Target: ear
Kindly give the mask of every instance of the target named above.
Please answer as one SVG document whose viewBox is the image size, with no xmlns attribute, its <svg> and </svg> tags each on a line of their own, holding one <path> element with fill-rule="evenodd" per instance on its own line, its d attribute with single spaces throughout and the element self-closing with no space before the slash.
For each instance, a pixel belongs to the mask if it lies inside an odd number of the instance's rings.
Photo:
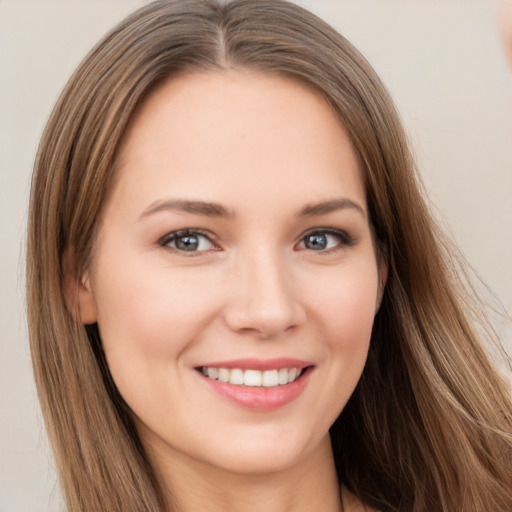
<svg viewBox="0 0 512 512">
<path fill-rule="evenodd" d="M 97 320 L 97 308 L 95 299 L 91 287 L 89 271 L 80 273 L 76 264 L 73 250 L 66 250 L 63 260 L 64 280 L 64 292 L 68 308 L 77 322 L 84 324 L 94 324 Z"/>
<path fill-rule="evenodd" d="M 388 266 L 386 260 L 382 257 L 379 262 L 378 275 L 378 286 L 377 295 L 375 315 L 377 313 L 380 307 L 384 293 L 385 288 L 388 276 Z"/>
</svg>

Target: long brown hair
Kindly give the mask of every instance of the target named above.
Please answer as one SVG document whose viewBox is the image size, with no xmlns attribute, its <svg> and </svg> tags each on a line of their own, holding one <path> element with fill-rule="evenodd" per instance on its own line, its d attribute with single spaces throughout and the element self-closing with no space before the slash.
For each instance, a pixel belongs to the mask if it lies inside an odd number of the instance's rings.
<svg viewBox="0 0 512 512">
<path fill-rule="evenodd" d="M 319 91 L 335 111 L 348 132 L 363 169 L 369 208 L 380 255 L 387 260 L 389 274 L 383 300 L 375 321 L 367 364 L 353 396 L 330 430 L 339 479 L 366 503 L 384 511 L 419 511 L 503 512 L 512 510 L 512 418 L 510 394 L 486 356 L 472 323 L 479 310 L 472 305 L 455 264 L 454 251 L 431 217 L 426 206 L 402 125 L 386 89 L 365 59 L 337 31 L 299 6 L 280 0 L 237 0 L 226 3 L 207 0 L 155 1 L 129 16 L 95 47 L 72 76 L 55 107 L 41 141 L 33 176 L 28 232 L 27 269 L 29 330 L 36 382 L 67 505 L 73 511 L 139 512 L 165 510 L 163 493 L 141 445 L 128 410 L 113 383 L 103 355 L 97 326 L 82 326 L 70 309 L 65 274 L 71 266 L 78 275 L 87 268 L 101 211 L 115 173 L 117 149 L 136 108 L 161 80 L 180 72 L 243 68 L 287 76 Z"/>
</svg>

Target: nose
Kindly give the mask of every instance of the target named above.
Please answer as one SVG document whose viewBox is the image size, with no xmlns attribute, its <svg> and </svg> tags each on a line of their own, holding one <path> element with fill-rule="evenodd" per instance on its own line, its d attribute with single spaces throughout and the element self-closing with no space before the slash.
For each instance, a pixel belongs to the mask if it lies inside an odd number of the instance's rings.
<svg viewBox="0 0 512 512">
<path fill-rule="evenodd" d="M 241 258 L 234 272 L 231 299 L 225 309 L 225 320 L 229 328 L 234 331 L 255 336 L 262 339 L 277 338 L 300 326 L 305 321 L 305 312 L 298 297 L 297 287 L 285 262 L 276 255 L 259 253 L 249 258 Z"/>
</svg>

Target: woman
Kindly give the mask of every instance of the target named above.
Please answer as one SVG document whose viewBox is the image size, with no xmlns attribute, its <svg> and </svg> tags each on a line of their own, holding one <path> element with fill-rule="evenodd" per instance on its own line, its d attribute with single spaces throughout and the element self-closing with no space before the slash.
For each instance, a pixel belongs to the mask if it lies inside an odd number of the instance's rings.
<svg viewBox="0 0 512 512">
<path fill-rule="evenodd" d="M 373 69 L 349 43 L 325 23 L 295 5 L 280 1 L 238 1 L 225 4 L 195 0 L 151 3 L 122 22 L 87 57 L 70 80 L 49 121 L 40 146 L 33 180 L 28 241 L 28 294 L 30 335 L 37 385 L 69 510 L 256 510 L 507 511 L 512 509 L 512 418 L 509 391 L 487 359 L 472 323 L 478 315 L 454 269 L 454 254 L 429 215 L 419 188 L 407 142 L 394 106 Z"/>
</svg>

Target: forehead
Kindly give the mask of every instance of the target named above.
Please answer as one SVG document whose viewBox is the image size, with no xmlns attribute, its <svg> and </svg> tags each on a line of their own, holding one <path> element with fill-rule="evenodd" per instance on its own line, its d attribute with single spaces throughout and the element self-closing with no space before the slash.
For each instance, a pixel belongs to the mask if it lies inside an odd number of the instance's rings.
<svg viewBox="0 0 512 512">
<path fill-rule="evenodd" d="M 179 75 L 161 84 L 145 100 L 136 113 L 122 142 L 119 161 L 117 187 L 133 189 L 139 195 L 156 186 L 171 193 L 202 195 L 215 195 L 221 201 L 233 191 L 240 195 L 260 193 L 267 198 L 285 193 L 290 200 L 296 195 L 297 201 L 325 199 L 331 189 L 348 188 L 360 198 L 365 196 L 357 158 L 344 128 L 335 114 L 320 94 L 289 78 L 244 71 L 219 71 Z"/>
</svg>

